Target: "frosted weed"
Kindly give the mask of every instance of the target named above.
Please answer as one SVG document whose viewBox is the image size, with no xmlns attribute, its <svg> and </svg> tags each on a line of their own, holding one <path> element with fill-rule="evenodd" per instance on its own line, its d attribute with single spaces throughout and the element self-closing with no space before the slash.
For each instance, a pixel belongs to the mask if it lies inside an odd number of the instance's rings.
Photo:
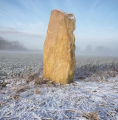
<svg viewBox="0 0 118 120">
<path fill-rule="evenodd" d="M 89 113 L 84 113 L 83 117 L 87 118 L 89 120 L 101 120 L 98 114 L 99 113 L 93 112 L 87 112 Z"/>
</svg>

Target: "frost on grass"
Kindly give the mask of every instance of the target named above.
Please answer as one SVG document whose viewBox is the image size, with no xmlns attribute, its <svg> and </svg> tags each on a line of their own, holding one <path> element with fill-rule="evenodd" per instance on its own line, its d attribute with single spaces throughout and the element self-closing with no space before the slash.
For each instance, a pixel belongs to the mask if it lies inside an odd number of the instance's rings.
<svg viewBox="0 0 118 120">
<path fill-rule="evenodd" d="M 36 87 L 32 84 L 32 80 L 31 83 L 26 83 L 29 84 L 30 88 L 24 85 L 24 89 L 22 92 L 23 87 L 19 88 L 20 92 L 11 88 L 17 87 L 21 84 L 24 80 L 20 79 L 18 79 L 15 85 L 13 79 L 10 84 L 7 88 L 3 88 L 0 92 L 0 119 L 29 119 L 27 120 L 34 119 L 40 120 L 47 119 L 61 120 L 68 119 L 72 119 L 79 120 L 77 119 L 83 120 L 81 119 L 88 120 L 86 119 L 93 120 L 97 120 L 101 119 L 106 120 L 112 119 L 110 120 L 117 120 L 118 118 L 118 76 L 114 83 L 110 82 L 105 82 L 101 84 L 100 82 L 91 82 L 77 81 L 77 80 L 73 83 L 65 85 L 61 85 L 55 84 L 57 86 L 49 87 L 45 84 L 40 85 Z"/>
<path fill-rule="evenodd" d="M 22 119 L 33 120 L 31 119 L 40 120 L 44 120 L 48 119 L 57 120 L 88 120 L 86 119 L 93 120 L 97 120 L 101 119 L 106 120 L 117 120 L 118 118 L 118 62 L 118 58 L 89 58 L 81 57 L 77 58 L 77 62 L 75 74 L 75 78 L 73 83 L 65 85 L 55 84 L 47 80 L 43 80 L 41 76 L 42 75 L 39 71 L 40 65 L 37 70 L 37 66 L 39 63 L 39 58 L 34 55 L 20 55 L 8 55 L 2 54 L 0 57 L 0 61 L 1 71 L 7 72 L 11 72 L 7 75 L 1 72 L 1 79 L 0 83 L 1 87 L 0 94 L 0 120 L 4 120 L 15 119 L 15 120 Z M 16 72 L 20 73 L 23 69 L 24 72 L 19 77 L 14 75 Z M 37 73 L 40 73 L 39 78 L 31 77 Z M 21 77 L 22 75 L 28 77 L 28 80 Z M 14 69 L 11 69 L 14 64 L 15 64 Z M 2 76 L 6 76 L 6 78 L 4 77 Z"/>
</svg>

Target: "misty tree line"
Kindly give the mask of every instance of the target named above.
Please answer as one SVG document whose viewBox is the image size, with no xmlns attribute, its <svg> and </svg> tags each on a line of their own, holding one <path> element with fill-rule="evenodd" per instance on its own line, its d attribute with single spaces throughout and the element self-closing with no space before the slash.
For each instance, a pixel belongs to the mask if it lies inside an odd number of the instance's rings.
<svg viewBox="0 0 118 120">
<path fill-rule="evenodd" d="M 104 46 L 97 46 L 94 48 L 93 49 L 92 45 L 87 45 L 84 51 L 87 52 L 92 52 L 105 53 L 117 53 L 118 49 L 118 48 L 114 49 L 114 50 L 108 47 Z M 76 48 L 77 51 L 81 51 L 80 47 L 78 45 Z"/>
<path fill-rule="evenodd" d="M 8 41 L 4 39 L 1 37 L 0 38 L 0 50 L 27 50 L 22 44 L 17 41 Z"/>
</svg>

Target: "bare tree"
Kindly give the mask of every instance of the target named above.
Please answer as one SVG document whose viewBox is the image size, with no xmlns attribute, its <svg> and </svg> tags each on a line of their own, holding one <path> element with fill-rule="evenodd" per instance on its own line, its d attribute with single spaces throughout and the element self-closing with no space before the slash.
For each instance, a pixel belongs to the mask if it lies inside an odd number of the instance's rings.
<svg viewBox="0 0 118 120">
<path fill-rule="evenodd" d="M 91 52 L 92 50 L 92 45 L 87 45 L 85 51 L 87 52 Z"/>
<path fill-rule="evenodd" d="M 17 41 L 10 41 L 4 40 L 1 36 L 0 38 L 0 50 L 27 50 L 22 44 Z"/>
<path fill-rule="evenodd" d="M 111 53 L 112 51 L 113 50 L 108 47 L 101 46 L 97 46 L 95 50 L 97 51 L 95 52 L 104 53 Z"/>
</svg>

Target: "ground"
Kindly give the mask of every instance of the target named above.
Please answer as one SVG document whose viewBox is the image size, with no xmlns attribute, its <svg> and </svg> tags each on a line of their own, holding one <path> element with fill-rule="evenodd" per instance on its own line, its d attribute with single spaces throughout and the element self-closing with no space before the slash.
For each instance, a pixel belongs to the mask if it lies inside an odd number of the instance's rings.
<svg viewBox="0 0 118 120">
<path fill-rule="evenodd" d="M 118 58 L 113 58 L 91 57 L 93 58 L 87 57 L 85 61 L 85 57 L 80 57 L 76 59 L 82 61 L 80 66 L 78 61 L 77 64 L 75 74 L 74 82 L 70 84 L 65 85 L 55 84 L 49 81 L 43 84 L 38 84 L 35 79 L 27 81 L 29 73 L 33 75 L 32 71 L 39 72 L 41 78 L 42 76 L 41 68 L 40 71 L 36 70 L 37 64 L 40 69 L 41 65 L 38 62 L 39 58 L 37 54 L 31 54 L 26 57 L 24 61 L 20 60 L 21 54 L 16 57 L 14 54 L 10 55 L 1 54 L 2 58 L 0 58 L 1 64 L 1 78 L 0 82 L 1 86 L 0 95 L 0 120 L 8 120 L 12 119 L 16 120 L 20 119 L 33 120 L 31 119 L 38 120 L 65 120 L 63 119 L 70 120 L 100 120 L 98 119 L 107 120 L 118 120 L 118 70 L 117 72 L 118 66 Z M 10 71 L 10 67 L 13 60 L 17 63 L 16 67 Z M 22 71 L 22 67 L 25 71 L 20 74 L 16 74 L 16 71 Z M 11 58 L 11 63 L 7 58 L 7 57 Z M 26 66 L 25 60 L 28 61 Z M 92 59 L 94 63 L 89 61 Z M 35 57 L 32 59 L 32 55 Z M 19 63 L 23 63 L 20 66 Z M 7 77 L 5 73 L 8 73 Z M 4 80 L 4 86 L 2 83 Z M 3 63 L 8 63 L 7 65 Z M 29 66 L 29 68 L 26 67 Z M 14 56 L 12 57 L 9 56 Z M 23 53 L 22 56 L 23 57 Z"/>
</svg>

